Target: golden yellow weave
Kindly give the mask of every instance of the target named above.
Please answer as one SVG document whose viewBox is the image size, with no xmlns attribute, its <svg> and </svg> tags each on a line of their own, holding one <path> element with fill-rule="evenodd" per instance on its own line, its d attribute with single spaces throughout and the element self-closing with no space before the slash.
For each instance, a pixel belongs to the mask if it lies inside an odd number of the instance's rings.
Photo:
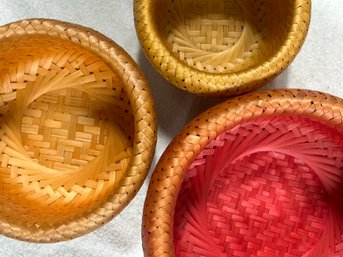
<svg viewBox="0 0 343 257">
<path fill-rule="evenodd" d="M 137 34 L 144 51 L 154 66 L 166 79 L 179 88 L 198 94 L 226 96 L 241 94 L 252 90 L 269 82 L 289 65 L 299 51 L 307 34 L 310 18 L 311 1 L 307 0 L 287 0 L 283 1 L 265 0 L 252 1 L 248 0 L 168 0 L 164 1 L 150 0 L 135 0 L 135 18 Z"/>
<path fill-rule="evenodd" d="M 139 69 L 127 53 L 112 41 L 95 31 L 73 24 L 50 20 L 37 19 L 19 21 L 0 28 L 0 232 L 8 236 L 23 240 L 38 242 L 52 242 L 70 239 L 93 230 L 111 219 L 124 208 L 137 192 L 144 180 L 151 163 L 156 141 L 156 124 L 152 98 L 146 81 Z"/>
</svg>

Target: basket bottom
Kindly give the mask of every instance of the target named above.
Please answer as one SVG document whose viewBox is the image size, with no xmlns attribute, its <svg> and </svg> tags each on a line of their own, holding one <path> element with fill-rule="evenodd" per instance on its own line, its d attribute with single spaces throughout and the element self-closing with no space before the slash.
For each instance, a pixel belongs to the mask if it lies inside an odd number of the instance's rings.
<svg viewBox="0 0 343 257">
<path fill-rule="evenodd" d="M 0 163 L 2 167 L 0 178 L 2 184 L 0 200 L 0 205 L 5 202 L 7 208 L 1 211 L 0 220 L 11 220 L 12 215 L 16 212 L 16 221 L 23 229 L 36 230 L 48 230 L 64 222 L 68 222 L 88 213 L 99 206 L 117 186 L 125 174 L 131 155 L 131 143 L 117 122 L 117 114 L 114 106 L 100 101 L 86 92 L 76 89 L 68 88 L 47 93 L 37 98 L 23 111 L 20 126 L 9 126 L 13 123 L 10 114 L 0 125 L 7 129 L 0 137 L 0 145 L 4 147 Z"/>
<path fill-rule="evenodd" d="M 332 203 L 336 200 L 339 189 L 332 180 L 333 176 L 342 178 L 341 170 L 343 166 L 340 159 L 343 153 L 342 136 L 335 131 L 317 122 L 291 117 L 281 117 L 253 121 L 242 124 L 221 135 L 206 147 L 192 164 L 182 187 L 177 203 L 174 221 L 174 239 L 176 256 L 269 256 L 333 256 L 342 253 L 342 235 L 340 210 L 334 209 Z"/>
<path fill-rule="evenodd" d="M 176 0 L 174 1 L 157 1 L 155 8 L 156 15 L 155 16 L 157 26 L 161 36 L 172 54 L 182 62 L 200 71 L 222 74 L 243 71 L 255 66 L 265 61 L 267 57 L 279 48 L 281 43 L 285 40 L 286 34 L 289 28 L 292 6 L 289 2 L 269 1 L 260 1 L 252 4 L 250 0 L 223 0 L 219 1 L 207 0 Z M 281 16 L 285 18 L 280 20 L 275 18 Z"/>
</svg>

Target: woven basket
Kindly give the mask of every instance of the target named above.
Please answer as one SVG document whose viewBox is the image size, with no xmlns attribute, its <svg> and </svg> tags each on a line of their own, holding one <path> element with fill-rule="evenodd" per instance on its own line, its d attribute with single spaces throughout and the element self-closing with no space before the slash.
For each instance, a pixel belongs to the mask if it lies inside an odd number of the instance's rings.
<svg viewBox="0 0 343 257">
<path fill-rule="evenodd" d="M 307 34 L 310 20 L 311 0 L 286 0 L 282 1 L 268 0 L 260 0 L 256 1 L 246 0 L 168 0 L 164 1 L 150 0 L 135 0 L 135 18 L 137 34 L 144 51 L 154 66 L 166 79 L 179 88 L 198 94 L 222 96 L 237 95 L 250 91 L 269 82 L 289 65 L 299 51 Z"/>
<path fill-rule="evenodd" d="M 152 99 L 147 83 L 138 67 L 125 51 L 109 39 L 93 30 L 73 24 L 50 20 L 36 19 L 16 22 L 0 27 L 0 212 L 0 232 L 10 237 L 35 242 L 54 242 L 70 239 L 92 231 L 111 219 L 122 210 L 135 195 L 142 184 L 151 163 L 156 141 L 156 123 Z"/>
<path fill-rule="evenodd" d="M 276 90 L 256 93 L 225 102 L 204 113 L 190 123 L 171 143 L 161 158 L 152 176 L 145 204 L 143 223 L 143 239 L 145 256 L 157 257 L 170 256 L 238 257 L 247 256 L 324 257 L 343 256 L 343 122 L 343 100 L 323 93 L 301 90 Z"/>
</svg>

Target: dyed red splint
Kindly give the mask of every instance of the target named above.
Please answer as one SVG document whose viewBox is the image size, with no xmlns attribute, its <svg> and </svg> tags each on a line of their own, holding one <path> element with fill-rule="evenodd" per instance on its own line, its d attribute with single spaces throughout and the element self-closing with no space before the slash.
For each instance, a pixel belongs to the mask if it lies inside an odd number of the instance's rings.
<svg viewBox="0 0 343 257">
<path fill-rule="evenodd" d="M 185 179 L 178 198 L 174 222 L 174 234 L 175 252 L 177 257 L 204 256 L 208 257 L 279 256 L 329 257 L 343 256 L 343 193 L 343 158 L 343 139 L 342 135 L 320 123 L 302 118 L 281 116 L 260 119 L 241 124 L 219 136 L 204 149 L 192 164 Z"/>
</svg>

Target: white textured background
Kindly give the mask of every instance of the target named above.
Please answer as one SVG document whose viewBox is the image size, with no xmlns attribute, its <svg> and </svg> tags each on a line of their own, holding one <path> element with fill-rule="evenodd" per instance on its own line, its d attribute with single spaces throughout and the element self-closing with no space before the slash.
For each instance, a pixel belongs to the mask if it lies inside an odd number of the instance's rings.
<svg viewBox="0 0 343 257">
<path fill-rule="evenodd" d="M 0 0 L 0 25 L 20 19 L 38 17 L 58 19 L 76 23 L 93 28 L 111 38 L 124 48 L 140 65 L 148 78 L 155 100 L 159 121 L 159 130 L 157 150 L 152 168 L 154 167 L 158 159 L 173 136 L 193 117 L 210 106 L 222 100 L 216 99 L 207 99 L 187 94 L 171 86 L 160 77 L 152 68 L 140 49 L 134 29 L 132 0 Z M 291 66 L 267 88 L 286 87 L 294 87 L 320 90 L 343 97 L 343 0 L 313 0 L 311 28 L 306 42 L 301 52 Z M 138 257 L 143 256 L 140 236 L 142 209 L 149 179 L 148 178 L 137 196 L 125 210 L 110 223 L 90 234 L 67 242 L 46 245 L 25 243 L 17 241 L 0 236 L 0 257 L 57 257 L 61 256 L 66 257 Z"/>
</svg>

